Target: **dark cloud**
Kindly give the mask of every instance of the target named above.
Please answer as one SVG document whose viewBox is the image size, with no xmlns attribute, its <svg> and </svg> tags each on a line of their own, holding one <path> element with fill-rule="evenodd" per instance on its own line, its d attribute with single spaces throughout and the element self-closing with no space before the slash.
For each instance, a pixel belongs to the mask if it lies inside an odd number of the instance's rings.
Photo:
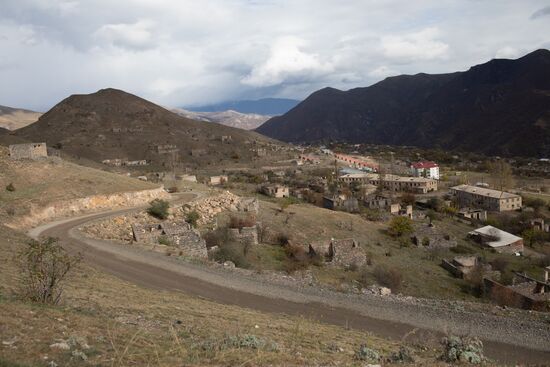
<svg viewBox="0 0 550 367">
<path fill-rule="evenodd" d="M 550 15 L 550 6 L 548 6 L 538 10 L 531 15 L 530 19 L 536 19 L 541 17 L 548 16 Z"/>
</svg>

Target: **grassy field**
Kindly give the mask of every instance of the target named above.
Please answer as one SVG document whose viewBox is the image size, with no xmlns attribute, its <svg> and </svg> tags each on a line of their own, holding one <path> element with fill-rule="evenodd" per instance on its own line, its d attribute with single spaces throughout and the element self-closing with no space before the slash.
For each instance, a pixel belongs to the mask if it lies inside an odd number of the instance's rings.
<svg viewBox="0 0 550 367">
<path fill-rule="evenodd" d="M 308 319 L 261 313 L 233 306 L 222 305 L 174 292 L 154 291 L 136 286 L 99 272 L 83 264 L 72 275 L 61 306 L 49 306 L 33 304 L 18 298 L 17 268 L 13 256 L 26 240 L 25 236 L 1 227 L 3 235 L 0 239 L 0 316 L 0 362 L 2 366 L 31 366 L 46 365 L 50 360 L 62 366 L 83 365 L 83 352 L 88 365 L 114 366 L 143 365 L 167 366 L 180 365 L 229 365 L 233 366 L 280 365 L 364 365 L 355 356 L 355 352 L 362 343 L 386 356 L 398 350 L 399 344 L 341 327 L 324 325 Z M 412 346 L 418 363 L 434 366 L 436 352 Z M 54 349 L 50 345 L 65 340 L 70 346 L 70 350 Z"/>
<path fill-rule="evenodd" d="M 69 162 L 53 158 L 34 161 L 12 161 L 8 156 L 7 148 L 0 146 L 0 218 L 7 215 L 16 216 L 27 214 L 31 206 L 41 207 L 55 202 L 98 194 L 107 194 L 156 188 L 159 186 L 125 176 L 77 165 Z M 6 187 L 12 183 L 14 190 L 10 192 Z"/>
</svg>

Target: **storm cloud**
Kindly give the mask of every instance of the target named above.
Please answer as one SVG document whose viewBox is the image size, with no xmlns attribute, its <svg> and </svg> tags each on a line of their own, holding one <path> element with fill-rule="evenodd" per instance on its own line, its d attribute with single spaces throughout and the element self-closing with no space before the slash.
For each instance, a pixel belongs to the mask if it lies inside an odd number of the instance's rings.
<svg viewBox="0 0 550 367">
<path fill-rule="evenodd" d="M 441 0 L 397 1 L 353 0 L 336 1 L 322 0 L 116 0 L 3 0 L 0 13 L 0 104 L 45 111 L 70 94 L 91 92 L 108 87 L 120 88 L 168 106 L 187 106 L 246 98 L 275 97 L 303 98 L 317 89 L 328 86 L 344 89 L 369 85 L 391 75 L 422 72 L 437 73 L 462 70 L 495 57 L 515 58 L 550 43 L 550 22 L 545 21 L 550 9 L 545 1 L 457 1 Z"/>
</svg>

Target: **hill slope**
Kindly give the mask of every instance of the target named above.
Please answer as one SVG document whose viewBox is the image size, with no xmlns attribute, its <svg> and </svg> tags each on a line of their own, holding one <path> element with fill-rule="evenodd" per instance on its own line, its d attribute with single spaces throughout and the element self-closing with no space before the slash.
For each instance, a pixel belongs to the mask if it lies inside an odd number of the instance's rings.
<svg viewBox="0 0 550 367">
<path fill-rule="evenodd" d="M 247 114 L 272 115 L 270 116 L 284 114 L 297 105 L 299 102 L 298 100 L 279 98 L 263 98 L 265 99 L 233 101 L 211 105 L 192 107 L 194 108 L 187 108 L 192 111 L 209 112 L 221 112 L 231 110 Z"/>
<path fill-rule="evenodd" d="M 256 130 L 262 134 L 285 141 L 306 142 L 329 140 L 341 140 L 356 143 L 411 145 L 479 152 L 490 154 L 532 156 L 550 156 L 550 50 L 539 50 L 516 60 L 495 59 L 462 72 L 434 75 L 422 74 L 391 77 L 369 87 L 344 91 L 328 88 L 317 91 L 285 115 L 272 118 Z"/>
<path fill-rule="evenodd" d="M 61 147 L 62 152 L 78 157 L 82 157 L 99 162 L 106 159 L 126 158 L 132 160 L 155 159 L 155 146 L 168 144 L 176 145 L 179 150 L 178 159 L 180 163 L 196 161 L 197 157 L 191 157 L 191 150 L 201 149 L 202 163 L 207 164 L 220 163 L 235 155 L 243 158 L 254 155 L 246 145 L 269 142 L 269 139 L 258 134 L 216 124 L 207 124 L 182 117 L 148 101 L 128 93 L 114 89 L 105 89 L 89 95 L 75 95 L 68 97 L 42 116 L 36 123 L 16 131 L 15 135 L 31 141 L 45 141 L 50 146 Z M 221 140 L 223 136 L 231 136 L 223 144 Z"/>
<path fill-rule="evenodd" d="M 42 113 L 21 109 L 8 107 L 0 105 L 0 127 L 5 129 L 12 130 L 18 129 L 33 123 L 37 121 L 42 114 Z"/>
<path fill-rule="evenodd" d="M 213 122 L 228 126 L 246 130 L 254 130 L 270 118 L 270 116 L 256 114 L 250 113 L 246 114 L 231 110 L 219 112 L 196 112 L 178 108 L 174 109 L 171 109 L 171 111 L 181 116 L 195 120 L 210 122 Z"/>
</svg>

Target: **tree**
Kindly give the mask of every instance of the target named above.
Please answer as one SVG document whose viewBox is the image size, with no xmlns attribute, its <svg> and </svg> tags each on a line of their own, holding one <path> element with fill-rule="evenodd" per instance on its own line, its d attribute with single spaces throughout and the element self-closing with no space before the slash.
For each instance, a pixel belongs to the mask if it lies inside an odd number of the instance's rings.
<svg viewBox="0 0 550 367">
<path fill-rule="evenodd" d="M 432 225 L 433 220 L 437 219 L 437 213 L 433 210 L 431 209 L 427 211 L 426 216 L 429 220 L 429 224 Z"/>
<path fill-rule="evenodd" d="M 504 191 L 513 187 L 514 185 L 513 173 L 511 165 L 503 160 L 497 160 L 499 161 L 489 163 L 488 165 L 489 171 L 492 181 L 494 187 L 501 191 Z"/>
<path fill-rule="evenodd" d="M 160 199 L 155 199 L 149 203 L 151 204 L 150 205 L 146 212 L 150 215 L 160 219 L 166 219 L 168 216 L 169 204 L 167 201 Z"/>
<path fill-rule="evenodd" d="M 194 210 L 186 214 L 186 222 L 188 223 L 193 227 L 197 227 L 197 223 L 200 218 L 200 214 L 196 211 Z"/>
<path fill-rule="evenodd" d="M 58 244 L 56 239 L 51 238 L 41 241 L 31 241 L 19 252 L 18 257 L 20 269 L 20 278 L 25 298 L 35 302 L 53 304 L 58 304 L 61 298 L 63 291 L 63 283 L 70 270 L 76 266 L 81 260 L 81 256 L 71 256 Z"/>
<path fill-rule="evenodd" d="M 401 202 L 405 205 L 414 205 L 416 201 L 416 198 L 414 194 L 412 193 L 404 193 L 401 197 Z"/>
<path fill-rule="evenodd" d="M 404 235 L 409 234 L 413 232 L 413 224 L 411 219 L 407 217 L 399 216 L 395 216 L 397 217 L 392 218 L 391 222 L 390 222 L 388 230 L 391 235 L 396 237 L 400 237 Z"/>
</svg>

